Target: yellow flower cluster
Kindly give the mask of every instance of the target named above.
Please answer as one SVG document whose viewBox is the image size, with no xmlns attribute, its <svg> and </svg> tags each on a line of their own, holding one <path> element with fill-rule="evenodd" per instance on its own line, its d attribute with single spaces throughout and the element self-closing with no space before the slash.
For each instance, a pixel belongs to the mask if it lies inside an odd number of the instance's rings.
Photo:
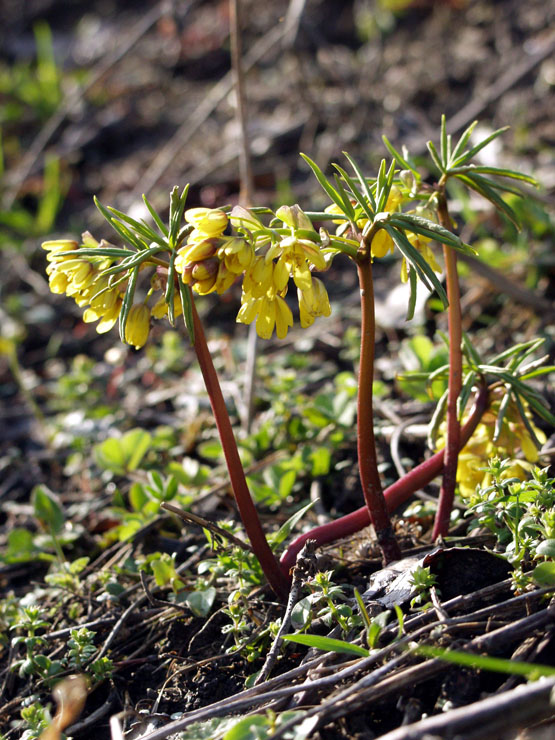
<svg viewBox="0 0 555 740">
<path fill-rule="evenodd" d="M 487 465 L 489 459 L 496 456 L 502 459 L 508 458 L 513 460 L 513 464 L 503 473 L 503 477 L 514 477 L 524 480 L 531 464 L 538 461 L 538 450 L 522 418 L 517 405 L 512 398 L 507 407 L 499 438 L 494 442 L 495 426 L 501 400 L 500 397 L 494 399 L 471 438 L 459 455 L 457 478 L 461 495 L 466 498 L 473 496 L 478 485 L 484 486 L 489 484 L 488 475 L 484 469 Z M 541 443 L 545 442 L 545 434 L 532 423 L 530 413 L 523 400 L 526 416 L 537 438 Z M 445 439 L 438 439 L 438 449 L 444 445 Z M 519 452 L 524 454 L 525 460 L 516 458 Z M 500 389 L 496 392 L 500 395 L 504 390 Z"/>
<path fill-rule="evenodd" d="M 244 238 L 223 236 L 228 224 L 228 215 L 220 209 L 194 208 L 185 211 L 185 220 L 194 227 L 185 245 L 178 252 L 175 262 L 176 269 L 181 273 L 183 282 L 190 285 L 201 296 L 212 292 L 223 293 L 228 289 L 238 276 L 244 272 L 252 263 L 254 258 L 254 249 Z"/>
<path fill-rule="evenodd" d="M 86 323 L 98 321 L 97 330 L 101 334 L 109 331 L 117 321 L 122 303 L 122 298 L 118 287 L 110 287 L 107 278 L 102 276 L 102 271 L 109 267 L 113 261 L 110 257 L 99 257 L 94 260 L 71 255 L 79 246 L 77 242 L 69 240 L 54 240 L 45 242 L 41 245 L 47 252 L 48 265 L 46 271 L 49 277 L 49 284 L 52 292 L 73 297 L 78 306 L 85 309 L 83 318 Z M 102 246 L 86 231 L 82 236 L 82 247 L 95 248 Z"/>
<path fill-rule="evenodd" d="M 318 316 L 329 316 L 331 312 L 328 295 L 322 282 L 312 276 L 312 270 L 325 270 L 327 266 L 318 242 L 318 236 L 308 218 L 298 206 L 283 206 L 275 213 L 289 229 L 291 234 L 272 242 L 264 255 L 257 255 L 245 272 L 240 310 L 237 318 L 238 322 L 248 324 L 256 319 L 256 329 L 259 336 L 268 340 L 275 328 L 278 338 L 285 338 L 289 327 L 293 325 L 292 312 L 285 300 L 291 276 L 296 286 L 300 311 L 301 326 L 305 328 L 311 325 Z M 244 208 L 237 217 L 237 224 L 244 224 Z"/>
<path fill-rule="evenodd" d="M 184 218 L 193 228 L 186 241 L 175 256 L 175 267 L 183 282 L 200 295 L 225 292 L 239 276 L 243 275 L 242 300 L 237 322 L 250 323 L 255 320 L 258 335 L 268 339 L 275 329 L 278 338 L 284 338 L 293 323 L 292 312 L 285 299 L 291 277 L 297 288 L 301 326 L 308 328 L 318 316 L 331 314 L 328 296 L 322 282 L 312 276 L 312 270 L 325 270 L 327 265 L 320 247 L 319 238 L 310 221 L 298 206 L 284 206 L 277 214 L 283 223 L 283 228 L 269 230 L 247 209 L 236 207 L 230 217 L 221 209 L 195 208 L 185 211 Z M 113 327 L 121 313 L 123 298 L 129 280 L 125 271 L 109 279 L 104 272 L 117 261 L 108 255 L 80 256 L 78 246 L 99 249 L 108 245 L 104 242 L 98 243 L 90 234 L 85 233 L 81 245 L 69 240 L 48 241 L 43 244 L 49 264 L 47 270 L 52 291 L 72 296 L 84 311 L 84 322 L 98 321 L 97 332 L 105 332 Z M 141 271 L 148 265 L 156 268 L 145 301 L 133 303 L 128 312 L 125 327 L 125 341 L 138 349 L 147 342 L 152 318 L 160 319 L 168 315 L 166 294 L 168 268 L 157 258 L 140 266 Z M 180 295 L 176 288 L 174 295 L 174 315 L 179 316 L 183 311 Z M 225 232 L 230 221 L 240 235 L 228 236 Z M 148 305 L 148 298 L 162 290 L 151 309 Z"/>
</svg>

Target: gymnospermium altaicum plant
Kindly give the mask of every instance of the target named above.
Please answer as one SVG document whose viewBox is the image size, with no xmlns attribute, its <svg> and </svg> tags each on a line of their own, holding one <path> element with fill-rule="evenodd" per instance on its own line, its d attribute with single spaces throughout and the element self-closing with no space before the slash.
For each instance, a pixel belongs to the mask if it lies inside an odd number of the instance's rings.
<svg viewBox="0 0 555 740">
<path fill-rule="evenodd" d="M 97 322 L 97 332 L 107 332 L 118 322 L 121 340 L 139 349 L 147 342 L 151 321 L 166 318 L 172 326 L 182 314 L 199 363 L 216 421 L 238 509 L 252 547 L 266 577 L 279 599 L 286 599 L 290 568 L 307 535 L 321 542 L 341 537 L 372 523 L 386 563 L 401 556 L 390 521 L 390 511 L 439 473 L 444 475 L 433 536 L 446 533 L 454 495 L 459 453 L 488 407 L 487 383 L 478 363 L 463 383 L 463 343 L 456 252 L 474 253 L 455 232 L 448 208 L 448 183 L 452 178 L 487 199 L 507 218 L 516 222 L 515 212 L 502 197 L 505 192 L 521 194 L 508 182 L 519 181 L 535 185 L 534 179 L 517 171 L 473 164 L 473 157 L 506 129 L 497 130 L 475 145 L 470 144 L 475 122 L 454 143 L 442 120 L 439 149 L 430 141 L 428 147 L 438 180 L 431 185 L 423 181 L 407 152 L 401 153 L 384 139 L 392 158 L 389 165 L 384 158 L 375 177 L 367 178 L 353 158 L 345 153 L 352 175 L 337 164 L 332 182 L 308 156 L 302 155 L 332 203 L 321 212 L 304 211 L 300 206 L 282 206 L 274 212 L 267 208 L 185 208 L 189 188 L 172 190 L 167 226 L 145 197 L 154 226 L 95 201 L 99 209 L 126 245 L 120 247 L 85 233 L 80 244 L 70 239 L 45 241 L 51 291 L 71 296 L 84 311 L 84 322 Z M 292 285 L 296 291 L 300 324 L 304 328 L 331 311 L 325 283 L 313 273 L 323 273 L 339 253 L 347 257 L 358 272 L 361 301 L 361 335 L 357 406 L 357 428 L 359 469 L 365 505 L 359 512 L 318 528 L 294 541 L 278 562 L 262 528 L 249 491 L 221 390 L 195 304 L 194 295 L 226 292 L 236 280 L 242 280 L 242 296 L 237 322 L 255 323 L 260 338 L 285 337 L 294 320 L 287 296 Z M 374 363 L 375 327 L 372 262 L 396 250 L 402 255 L 401 280 L 410 283 L 410 297 L 407 318 L 413 316 L 418 282 L 435 291 L 449 313 L 449 354 L 445 450 L 414 469 L 384 492 L 382 488 L 374 440 L 372 384 Z M 544 419 L 554 420 L 541 396 L 534 390 L 532 407 Z M 475 408 L 462 431 L 461 417 L 475 389 Z M 441 256 L 435 252 L 434 243 L 442 245 L 447 291 L 439 278 Z M 505 384 L 522 392 L 523 378 L 514 383 L 505 378 Z M 315 223 L 335 222 L 335 229 L 315 228 Z M 521 404 L 518 410 L 524 424 L 526 414 Z"/>
</svg>

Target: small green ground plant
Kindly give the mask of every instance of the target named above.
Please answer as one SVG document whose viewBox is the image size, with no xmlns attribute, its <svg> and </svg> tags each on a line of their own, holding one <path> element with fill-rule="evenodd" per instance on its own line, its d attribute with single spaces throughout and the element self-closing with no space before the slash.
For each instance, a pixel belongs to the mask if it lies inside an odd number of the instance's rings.
<svg viewBox="0 0 555 740">
<path fill-rule="evenodd" d="M 551 369 L 530 358 L 540 343 L 521 344 L 486 362 L 463 335 L 456 253 L 475 253 L 456 233 L 449 211 L 449 186 L 452 181 L 490 201 L 507 220 L 517 223 L 517 215 L 505 196 L 522 194 L 512 183 L 536 184 L 533 178 L 516 171 L 473 163 L 477 154 L 505 130 L 499 130 L 473 144 L 474 123 L 454 142 L 447 133 L 443 119 L 438 149 L 431 141 L 428 146 L 436 181 L 431 185 L 422 178 L 411 157 L 383 139 L 392 158 L 389 165 L 384 158 L 375 177 L 367 177 L 356 162 L 346 153 L 350 172 L 337 164 L 331 181 L 309 157 L 303 156 L 331 203 L 322 211 L 303 210 L 300 206 L 282 206 L 273 211 L 265 207 L 185 208 L 189 188 L 172 190 L 167 226 L 145 197 L 153 225 L 96 202 L 98 208 L 123 241 L 122 247 L 84 233 L 81 243 L 69 239 L 44 242 L 51 290 L 74 298 L 83 311 L 84 322 L 97 322 L 97 332 L 106 332 L 118 323 L 121 339 L 139 350 L 147 341 L 152 321 L 167 319 L 171 325 L 182 315 L 200 366 L 217 425 L 236 503 L 253 552 L 276 595 L 285 600 L 289 584 L 289 571 L 300 548 L 309 536 L 320 544 L 348 535 L 372 522 L 385 563 L 400 558 L 400 550 L 390 520 L 390 512 L 438 474 L 443 476 L 433 537 L 447 534 L 462 448 L 471 443 L 477 426 L 494 419 L 489 441 L 494 447 L 510 437 L 512 454 L 520 448 L 530 456 L 542 437 L 532 420 L 532 412 L 550 424 L 555 420 L 533 381 Z M 279 563 L 258 518 L 194 295 L 223 294 L 237 281 L 242 279 L 242 296 L 237 322 L 255 325 L 260 338 L 285 338 L 295 319 L 287 296 L 291 284 L 296 289 L 300 324 L 304 329 L 332 311 L 324 282 L 313 273 L 325 273 L 334 259 L 345 257 L 357 272 L 360 287 L 361 331 L 356 411 L 358 462 L 365 507 L 352 514 L 313 530 L 289 544 Z M 376 324 L 374 311 L 373 262 L 397 251 L 401 259 L 401 279 L 411 286 L 407 317 L 412 318 L 419 282 L 436 293 L 449 315 L 448 363 L 427 373 L 427 383 L 443 379 L 446 385 L 431 426 L 436 438 L 444 415 L 444 448 L 383 491 L 374 436 L 373 387 Z M 473 394 L 476 400 L 471 414 L 466 410 Z M 446 291 L 438 275 L 445 268 Z M 441 245 L 443 266 L 433 244 Z"/>
</svg>

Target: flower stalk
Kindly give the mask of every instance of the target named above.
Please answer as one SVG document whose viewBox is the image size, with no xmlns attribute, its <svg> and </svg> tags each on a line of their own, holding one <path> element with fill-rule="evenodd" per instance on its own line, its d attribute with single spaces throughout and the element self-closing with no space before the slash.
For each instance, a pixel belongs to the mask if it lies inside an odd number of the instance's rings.
<svg viewBox="0 0 555 740">
<path fill-rule="evenodd" d="M 357 405 L 357 446 L 360 478 L 366 504 L 384 560 L 386 564 L 400 558 L 401 553 L 392 528 L 378 470 L 374 431 L 373 408 L 373 375 L 375 340 L 375 313 L 371 255 L 364 250 L 357 258 L 357 267 L 360 287 L 361 307 L 361 341 Z"/>
<path fill-rule="evenodd" d="M 438 507 L 432 534 L 433 539 L 447 534 L 454 501 L 460 445 L 460 424 L 458 416 L 458 401 L 462 386 L 462 329 L 460 292 L 457 269 L 457 256 L 455 250 L 444 243 L 443 250 L 446 273 L 446 283 L 448 300 L 449 368 L 446 414 L 446 443 L 444 457 L 443 477 L 440 491 Z M 453 225 L 449 214 L 445 192 L 445 181 L 443 177 L 439 183 L 437 214 L 439 222 L 445 229 L 453 230 Z"/>
<path fill-rule="evenodd" d="M 218 378 L 207 344 L 202 324 L 198 315 L 191 293 L 191 298 L 194 332 L 194 348 L 200 367 L 215 419 L 224 454 L 233 492 L 242 521 L 254 552 L 269 583 L 278 598 L 283 601 L 287 598 L 289 587 L 288 577 L 280 567 L 267 541 L 249 491 L 243 467 L 240 459 L 236 442 Z"/>
<path fill-rule="evenodd" d="M 297 554 L 308 539 L 315 540 L 318 547 L 352 535 L 370 524 L 370 514 L 366 505 L 351 513 L 333 521 L 314 528 L 297 537 L 288 547 L 281 557 L 280 564 L 284 573 L 288 573 L 290 568 L 295 564 Z M 444 465 L 444 448 L 409 472 L 403 477 L 384 490 L 384 496 L 388 512 L 392 512 L 406 501 L 418 490 L 429 483 L 440 474 Z M 488 407 L 489 399 L 489 390 L 483 382 L 478 390 L 470 416 L 461 431 L 460 444 L 462 448 L 468 442 Z"/>
</svg>

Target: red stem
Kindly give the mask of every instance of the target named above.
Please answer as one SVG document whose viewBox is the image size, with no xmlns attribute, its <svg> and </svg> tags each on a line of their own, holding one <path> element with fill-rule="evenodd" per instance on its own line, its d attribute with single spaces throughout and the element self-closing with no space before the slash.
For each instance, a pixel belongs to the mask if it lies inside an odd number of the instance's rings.
<svg viewBox="0 0 555 740">
<path fill-rule="evenodd" d="M 259 561 L 265 576 L 278 598 L 284 601 L 288 597 L 289 583 L 287 575 L 280 567 L 267 541 L 249 491 L 226 406 L 218 379 L 206 341 L 204 331 L 191 295 L 194 332 L 194 347 L 204 380 L 216 422 L 230 478 L 232 488 L 242 522 L 254 552 Z"/>
<path fill-rule="evenodd" d="M 295 565 L 297 555 L 308 539 L 315 539 L 318 546 L 323 545 L 354 534 L 370 524 L 369 509 L 365 506 L 336 520 L 312 529 L 296 538 L 288 547 L 281 557 L 280 565 L 284 573 L 289 574 L 289 570 Z M 385 490 L 384 494 L 388 510 L 392 512 L 412 496 L 414 492 L 431 482 L 435 477 L 441 473 L 444 463 L 444 450 L 441 450 L 419 465 Z M 488 405 L 488 390 L 485 384 L 480 386 L 469 418 L 461 431 L 461 449 L 468 442 L 481 419 Z"/>
<path fill-rule="evenodd" d="M 371 255 L 363 253 L 357 262 L 361 301 L 361 340 L 357 408 L 357 443 L 359 471 L 365 502 L 386 564 L 400 558 L 401 552 L 393 531 L 379 476 L 374 434 L 373 403 L 373 373 L 375 338 L 375 316 Z"/>
<path fill-rule="evenodd" d="M 443 476 L 438 505 L 432 536 L 434 540 L 439 536 L 445 536 L 449 530 L 450 517 L 454 501 L 460 442 L 460 424 L 457 412 L 457 404 L 462 385 L 462 330 L 460 296 L 457 268 L 457 256 L 455 250 L 444 244 L 443 249 L 446 271 L 446 280 L 448 301 L 449 361 L 448 396 L 446 412 L 446 441 Z M 441 225 L 451 230 L 453 226 L 448 211 L 447 203 L 443 190 L 438 195 L 438 217 Z"/>
</svg>

